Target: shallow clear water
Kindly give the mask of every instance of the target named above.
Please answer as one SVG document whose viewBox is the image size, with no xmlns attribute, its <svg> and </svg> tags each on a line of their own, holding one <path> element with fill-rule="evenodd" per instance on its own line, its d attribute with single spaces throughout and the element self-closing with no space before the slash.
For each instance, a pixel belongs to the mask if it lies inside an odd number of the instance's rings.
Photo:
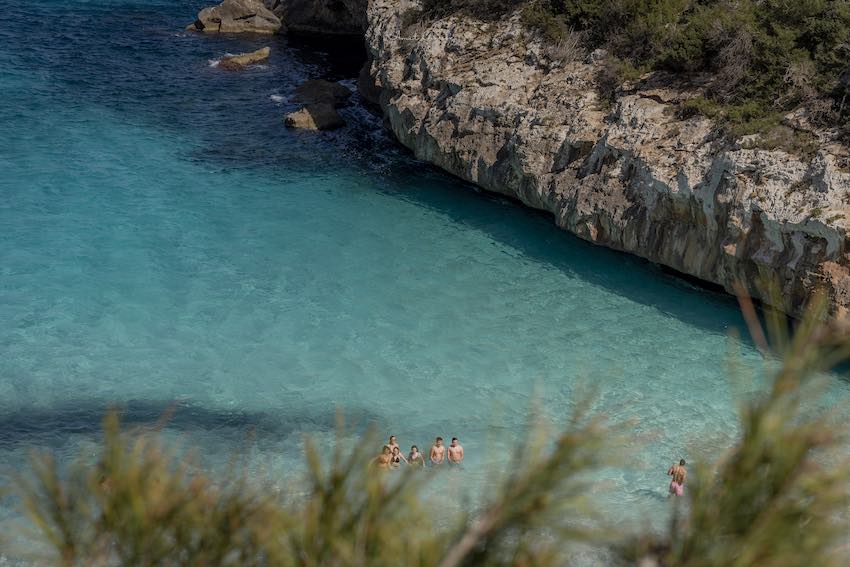
<svg viewBox="0 0 850 567">
<path fill-rule="evenodd" d="M 179 407 L 168 431 L 194 446 L 214 468 L 242 447 L 249 429 L 258 432 L 251 462 L 280 476 L 297 469 L 302 437 L 306 432 L 329 444 L 336 408 L 343 408 L 359 428 L 371 425 L 423 447 L 436 435 L 461 437 L 469 459 L 461 484 L 486 489 L 485 469 L 505 462 L 505 449 L 518 443 L 536 397 L 555 426 L 569 413 L 577 386 L 591 384 L 598 390 L 597 409 L 615 418 L 634 418 L 636 454 L 629 469 L 612 471 L 602 505 L 638 517 L 663 518 L 666 468 L 673 459 L 721 450 L 734 434 L 735 391 L 723 374 L 730 329 L 743 327 L 730 298 L 694 288 L 640 260 L 588 245 L 556 229 L 549 218 L 477 191 L 410 159 L 385 136 L 377 119 L 354 107 L 345 111 L 350 127 L 328 135 L 288 131 L 280 124 L 288 93 L 305 77 L 354 78 L 358 50 L 288 43 L 284 38 L 203 37 L 182 32 L 200 2 L 52 2 L 32 0 L 8 8 L 0 26 L 0 408 L 0 465 L 19 469 L 29 449 L 51 449 L 68 459 L 91 447 L 108 403 L 123 402 L 130 422 L 152 421 L 176 401 Z M 225 52 L 240 52 L 268 44 L 274 53 L 268 64 L 235 75 L 209 65 Z M 758 355 L 744 345 L 742 357 L 754 363 Z M 0 517 L 16 516 L 7 506 Z"/>
</svg>

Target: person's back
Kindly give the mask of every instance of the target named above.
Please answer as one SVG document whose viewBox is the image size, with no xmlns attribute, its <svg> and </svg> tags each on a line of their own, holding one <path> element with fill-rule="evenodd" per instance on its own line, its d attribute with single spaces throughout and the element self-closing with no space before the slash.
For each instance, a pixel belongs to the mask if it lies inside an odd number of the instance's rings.
<svg viewBox="0 0 850 567">
<path fill-rule="evenodd" d="M 684 459 L 681 459 L 678 464 L 674 463 L 667 472 L 668 476 L 673 476 L 669 488 L 669 494 L 677 496 L 683 496 L 685 479 L 686 481 L 687 472 L 685 467 L 686 463 Z"/>
</svg>

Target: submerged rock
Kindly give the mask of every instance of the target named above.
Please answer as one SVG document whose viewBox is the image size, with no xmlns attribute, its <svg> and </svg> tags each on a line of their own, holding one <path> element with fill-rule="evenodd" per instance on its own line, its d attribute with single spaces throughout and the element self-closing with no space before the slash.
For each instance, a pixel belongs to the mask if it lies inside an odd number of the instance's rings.
<svg viewBox="0 0 850 567">
<path fill-rule="evenodd" d="M 292 101 L 305 104 L 327 103 L 337 108 L 346 105 L 353 92 L 339 83 L 318 79 L 305 81 L 295 89 Z"/>
<path fill-rule="evenodd" d="M 186 29 L 211 33 L 276 33 L 282 29 L 282 23 L 280 18 L 267 8 L 261 0 L 224 0 L 221 4 L 203 9 L 199 13 L 196 21 Z"/>
<path fill-rule="evenodd" d="M 345 122 L 336 110 L 333 104 L 324 102 L 313 104 L 309 104 L 303 108 L 295 112 L 290 113 L 285 116 L 284 121 L 286 127 L 313 130 L 331 130 L 344 126 Z"/>
<path fill-rule="evenodd" d="M 219 67 L 223 69 L 234 71 L 241 70 L 250 65 L 266 60 L 270 53 L 270 47 L 265 47 L 252 52 L 229 56 L 222 57 L 219 62 Z"/>
</svg>

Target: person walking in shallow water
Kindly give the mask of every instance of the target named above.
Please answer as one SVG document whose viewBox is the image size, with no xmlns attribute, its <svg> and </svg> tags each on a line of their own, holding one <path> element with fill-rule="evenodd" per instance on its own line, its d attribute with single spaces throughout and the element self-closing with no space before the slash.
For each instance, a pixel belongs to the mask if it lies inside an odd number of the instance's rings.
<svg viewBox="0 0 850 567">
<path fill-rule="evenodd" d="M 677 465 L 675 462 L 668 470 L 667 475 L 673 477 L 669 486 L 669 494 L 672 496 L 683 496 L 684 490 L 684 484 L 686 479 L 687 473 L 685 466 L 687 462 L 682 458 Z"/>
</svg>

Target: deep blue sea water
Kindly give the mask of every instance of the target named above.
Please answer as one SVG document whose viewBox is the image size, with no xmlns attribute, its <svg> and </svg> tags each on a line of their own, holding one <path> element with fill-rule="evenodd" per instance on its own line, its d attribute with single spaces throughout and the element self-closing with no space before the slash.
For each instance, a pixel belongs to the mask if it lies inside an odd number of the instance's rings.
<svg viewBox="0 0 850 567">
<path fill-rule="evenodd" d="M 589 245 L 555 228 L 550 218 L 480 192 L 409 158 L 382 130 L 381 121 L 356 105 L 344 111 L 349 127 L 323 134 L 285 130 L 281 122 L 291 90 L 305 78 L 354 79 L 362 54 L 356 47 L 285 39 L 200 36 L 182 31 L 203 3 L 194 1 L 24 1 L 5 7 L 0 32 L 0 467 L 21 471 L 29 450 L 50 449 L 67 461 L 94 448 L 104 410 L 112 403 L 123 403 L 129 423 L 152 422 L 177 403 L 167 434 L 202 454 L 205 465 L 215 469 L 244 448 L 249 430 L 257 433 L 249 451 L 252 467 L 285 481 L 300 470 L 300 451 L 305 433 L 330 449 L 336 409 L 343 409 L 359 431 L 368 424 L 423 447 L 436 435 L 459 436 L 467 449 L 468 467 L 453 484 L 488 491 L 487 470 L 502 467 L 535 411 L 554 426 L 561 424 L 586 385 L 598 391 L 595 408 L 615 419 L 634 419 L 633 454 L 629 468 L 613 470 L 597 501 L 620 517 L 664 519 L 665 468 L 675 459 L 719 452 L 735 434 L 736 400 L 751 384 L 729 384 L 723 366 L 730 349 L 729 331 L 743 326 L 731 298 L 692 287 L 643 261 Z M 268 46 L 273 49 L 269 63 L 238 74 L 211 66 L 219 56 Z M 760 359 L 746 344 L 739 355 L 748 364 Z M 18 513 L 8 505 L 0 509 L 0 519 L 14 520 Z"/>
</svg>

